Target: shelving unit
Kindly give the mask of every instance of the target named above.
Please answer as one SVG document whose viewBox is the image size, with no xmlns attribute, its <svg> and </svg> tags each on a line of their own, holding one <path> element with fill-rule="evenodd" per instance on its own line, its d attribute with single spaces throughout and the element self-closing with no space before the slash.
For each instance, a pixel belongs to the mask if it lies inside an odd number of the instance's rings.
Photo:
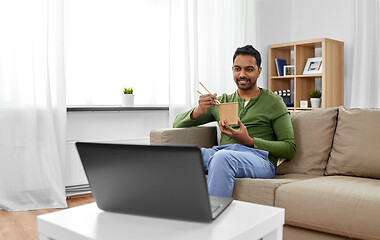
<svg viewBox="0 0 380 240">
<path fill-rule="evenodd" d="M 294 107 L 289 107 L 290 110 L 310 110 L 310 91 L 318 89 L 322 92 L 321 103 L 321 108 L 326 108 L 344 105 L 344 43 L 342 42 L 326 38 L 318 39 L 271 45 L 268 48 L 268 88 L 272 91 L 276 91 L 288 89 L 293 89 Z M 313 58 L 316 57 L 322 57 L 322 74 L 303 75 L 303 71 L 308 58 Z M 283 76 L 278 76 L 275 60 L 276 58 L 285 59 L 288 65 L 295 65 L 295 75 Z M 307 100 L 309 108 L 300 108 L 300 100 Z M 316 82 L 321 84 L 316 87 Z"/>
</svg>

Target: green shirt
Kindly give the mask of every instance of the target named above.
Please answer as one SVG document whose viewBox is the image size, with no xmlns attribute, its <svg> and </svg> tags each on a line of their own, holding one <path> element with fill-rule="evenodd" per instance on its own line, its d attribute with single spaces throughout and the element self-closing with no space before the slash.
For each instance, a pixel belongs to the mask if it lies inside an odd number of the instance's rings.
<svg viewBox="0 0 380 240">
<path fill-rule="evenodd" d="M 289 112 L 281 97 L 266 89 L 261 89 L 260 94 L 254 98 L 251 98 L 244 108 L 244 100 L 239 95 L 237 91 L 230 95 L 224 94 L 217 99 L 222 103 L 231 102 L 238 102 L 238 115 L 243 124 L 247 127 L 247 130 L 250 137 L 254 138 L 254 148 L 269 151 L 269 159 L 276 168 L 278 158 L 292 159 L 295 155 L 296 147 L 292 125 Z M 207 123 L 220 120 L 218 106 L 208 108 L 207 113 L 194 120 L 190 119 L 190 115 L 194 109 L 177 116 L 173 124 L 174 128 L 197 126 Z M 220 145 L 239 143 L 235 140 L 223 134 L 221 134 Z M 238 129 L 240 125 L 231 125 L 231 128 Z"/>
</svg>

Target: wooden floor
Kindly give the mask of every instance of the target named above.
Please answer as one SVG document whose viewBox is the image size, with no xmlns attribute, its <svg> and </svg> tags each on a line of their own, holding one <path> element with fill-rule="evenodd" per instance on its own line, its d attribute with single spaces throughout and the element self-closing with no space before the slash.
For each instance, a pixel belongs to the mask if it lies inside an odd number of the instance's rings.
<svg viewBox="0 0 380 240">
<path fill-rule="evenodd" d="M 26 211 L 19 211 L 17 212 L 0 210 L 0 240 L 38 240 L 37 222 L 36 217 L 42 214 L 58 211 L 64 209 L 40 209 L 42 210 Z M 68 208 L 69 208 L 89 203 L 94 202 L 93 196 L 90 194 L 88 195 L 78 196 L 74 198 L 67 199 Z"/>
</svg>

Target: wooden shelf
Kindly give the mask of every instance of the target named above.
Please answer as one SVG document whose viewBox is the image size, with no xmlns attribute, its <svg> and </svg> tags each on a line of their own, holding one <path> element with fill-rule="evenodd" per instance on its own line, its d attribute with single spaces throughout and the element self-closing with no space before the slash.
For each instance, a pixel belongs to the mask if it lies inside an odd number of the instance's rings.
<svg viewBox="0 0 380 240">
<path fill-rule="evenodd" d="M 294 75 L 290 75 L 286 76 L 274 76 L 270 78 L 273 79 L 275 80 L 276 79 L 292 79 L 296 76 Z"/>
<path fill-rule="evenodd" d="M 322 74 L 306 74 L 302 75 L 296 75 L 295 77 L 311 78 L 322 78 Z"/>
<path fill-rule="evenodd" d="M 268 46 L 268 88 L 272 91 L 276 91 L 289 89 L 293 89 L 294 107 L 288 108 L 290 110 L 311 110 L 315 108 L 300 108 L 300 100 L 307 100 L 310 107 L 310 91 L 315 90 L 316 83 L 321 83 L 322 101 L 322 108 L 327 108 L 337 106 L 344 105 L 344 43 L 342 42 L 326 38 L 318 39 L 278 44 Z M 323 72 L 320 74 L 304 75 L 303 71 L 308 58 L 314 57 L 322 57 L 322 66 Z M 294 65 L 295 75 L 285 76 L 278 76 L 276 67 L 275 58 L 285 59 L 288 65 Z"/>
<path fill-rule="evenodd" d="M 304 75 L 295 75 L 279 76 L 272 76 L 271 79 L 286 79 L 301 78 L 301 77 L 304 78 L 322 78 L 322 74 L 306 74 Z"/>
</svg>

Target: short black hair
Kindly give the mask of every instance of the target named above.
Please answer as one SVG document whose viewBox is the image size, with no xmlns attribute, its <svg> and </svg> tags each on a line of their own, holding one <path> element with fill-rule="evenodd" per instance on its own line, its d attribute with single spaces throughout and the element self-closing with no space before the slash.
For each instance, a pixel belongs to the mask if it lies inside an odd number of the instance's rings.
<svg viewBox="0 0 380 240">
<path fill-rule="evenodd" d="M 261 64 L 261 55 L 259 51 L 255 49 L 252 45 L 246 45 L 246 46 L 238 48 L 237 49 L 233 57 L 233 63 L 235 59 L 238 55 L 249 55 L 253 56 L 256 60 L 258 68 L 260 68 Z"/>
</svg>

